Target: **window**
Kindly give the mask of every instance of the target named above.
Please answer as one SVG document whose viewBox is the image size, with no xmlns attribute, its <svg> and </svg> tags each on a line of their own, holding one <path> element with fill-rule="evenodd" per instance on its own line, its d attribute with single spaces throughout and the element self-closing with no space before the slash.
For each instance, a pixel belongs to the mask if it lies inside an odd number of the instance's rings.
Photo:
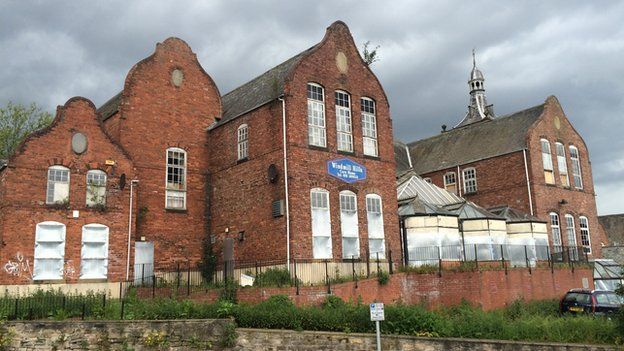
<svg viewBox="0 0 624 351">
<path fill-rule="evenodd" d="M 574 218 L 571 214 L 567 214 L 565 215 L 566 223 L 566 229 L 568 244 L 568 246 L 574 247 L 577 246 L 577 242 L 575 232 Z"/>
<path fill-rule="evenodd" d="M 308 127 L 309 145 L 322 147 L 326 147 L 326 141 L 324 99 L 324 90 L 320 85 L 312 83 L 307 83 L 307 90 L 308 114 Z"/>
<path fill-rule="evenodd" d="M 243 124 L 238 127 L 237 134 L 238 147 L 237 148 L 238 160 L 248 159 L 248 128 L 247 124 Z"/>
<path fill-rule="evenodd" d="M 64 264 L 65 242 L 66 228 L 64 224 L 50 221 L 38 223 L 36 227 L 33 275 L 33 280 L 52 280 L 63 279 Z"/>
<path fill-rule="evenodd" d="M 69 188 L 70 176 L 69 169 L 65 167 L 61 166 L 51 166 L 48 170 L 48 175 L 46 199 L 46 203 L 51 204 L 64 203 L 69 201 Z"/>
<path fill-rule="evenodd" d="M 335 104 L 336 112 L 337 134 L 337 147 L 339 151 L 353 152 L 352 120 L 351 114 L 350 97 L 346 92 L 340 91 L 336 91 L 335 94 L 336 106 Z"/>
<path fill-rule="evenodd" d="M 311 190 L 311 209 L 312 225 L 313 247 L 313 257 L 316 259 L 323 259 L 332 258 L 331 227 L 331 222 L 329 206 L 329 192 L 323 189 L 316 188 Z"/>
<path fill-rule="evenodd" d="M 467 168 L 462 171 L 463 180 L 464 188 L 464 192 L 465 194 L 474 193 L 477 191 L 477 185 L 476 172 L 475 168 Z"/>
<path fill-rule="evenodd" d="M 381 197 L 375 194 L 370 194 L 366 196 L 367 219 L 368 225 L 369 251 L 369 255 L 371 258 L 375 258 L 379 257 L 381 259 L 385 258 L 385 248 L 384 227 L 382 210 Z"/>
<path fill-rule="evenodd" d="M 166 192 L 166 208 L 171 209 L 186 209 L 186 161 L 187 155 L 184 149 L 174 148 L 167 149 Z"/>
<path fill-rule="evenodd" d="M 556 149 L 558 168 L 559 173 L 560 177 L 560 181 L 562 185 L 567 187 L 570 185 L 569 180 L 567 168 L 566 158 L 564 145 L 559 142 L 555 143 Z"/>
<path fill-rule="evenodd" d="M 99 224 L 89 224 L 82 227 L 82 233 L 81 266 L 80 275 L 80 279 L 107 279 L 108 255 L 108 245 L 109 229 L 107 226 Z"/>
<path fill-rule="evenodd" d="M 340 194 L 340 214 L 341 222 L 342 244 L 342 250 L 343 258 L 359 258 L 359 234 L 357 208 L 357 198 L 354 192 L 348 191 L 342 191 Z"/>
<path fill-rule="evenodd" d="M 106 192 L 107 176 L 105 172 L 100 170 L 91 170 L 87 172 L 86 200 L 86 204 L 88 207 L 106 204 Z"/>
<path fill-rule="evenodd" d="M 364 155 L 378 157 L 377 129 L 376 120 L 376 108 L 375 103 L 372 99 L 364 97 L 365 98 L 361 98 L 362 123 L 363 135 L 363 151 Z"/>
<path fill-rule="evenodd" d="M 572 172 L 574 184 L 575 187 L 579 189 L 583 189 L 581 170 L 581 168 L 578 149 L 574 146 L 569 146 L 572 169 Z"/>
<path fill-rule="evenodd" d="M 424 181 L 430 184 L 432 183 L 432 182 L 431 178 L 423 178 Z"/>
<path fill-rule="evenodd" d="M 583 247 L 584 252 L 591 254 L 591 245 L 588 221 L 587 217 L 583 216 L 579 217 L 580 232 L 581 244 Z"/>
<path fill-rule="evenodd" d="M 455 172 L 449 172 L 444 175 L 444 187 L 446 190 L 455 194 L 457 193 L 456 176 Z"/>
<path fill-rule="evenodd" d="M 562 244 L 560 228 L 559 219 L 558 214 L 554 213 L 550 213 L 550 217 L 552 234 L 552 240 L 553 246 L 556 250 L 560 250 Z"/>
<path fill-rule="evenodd" d="M 542 159 L 545 178 L 545 182 L 549 184 L 554 184 L 553 165 L 550 146 L 549 142 L 545 139 L 541 139 Z"/>
</svg>

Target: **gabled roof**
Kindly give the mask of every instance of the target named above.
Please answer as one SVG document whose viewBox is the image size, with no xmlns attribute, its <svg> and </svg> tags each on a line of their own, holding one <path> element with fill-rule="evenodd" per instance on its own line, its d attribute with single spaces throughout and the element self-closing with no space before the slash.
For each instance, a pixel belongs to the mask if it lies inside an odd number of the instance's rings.
<svg viewBox="0 0 624 351">
<path fill-rule="evenodd" d="M 402 142 L 398 140 L 393 141 L 394 150 L 396 165 L 396 174 L 398 178 L 400 176 L 406 172 L 411 169 L 408 151 L 407 145 Z"/>
<path fill-rule="evenodd" d="M 611 245 L 624 245 L 624 214 L 616 214 L 612 215 L 599 216 L 598 219 L 600 223 L 603 227 Z"/>
<path fill-rule="evenodd" d="M 514 208 L 507 206 L 499 206 L 501 207 L 490 208 L 487 210 L 499 216 L 505 217 L 508 223 L 519 223 L 534 222 L 547 223 L 529 214 Z"/>
<path fill-rule="evenodd" d="M 406 199 L 398 201 L 398 213 L 400 217 L 408 216 L 421 215 L 435 215 L 454 216 L 458 216 L 453 213 L 444 209 L 444 208 L 430 204 L 425 202 L 421 199 L 417 197 L 416 197 Z"/>
<path fill-rule="evenodd" d="M 97 111 L 100 115 L 100 121 L 104 121 L 113 115 L 118 111 L 121 98 L 123 90 L 121 91 L 98 108 Z"/>
<path fill-rule="evenodd" d="M 442 206 L 460 203 L 463 203 L 465 200 L 450 192 L 425 181 L 419 176 L 412 172 L 410 172 L 399 180 L 397 188 L 397 192 L 398 200 L 402 200 L 417 197 L 427 203 L 438 206 Z"/>
<path fill-rule="evenodd" d="M 285 81 L 294 66 L 307 54 L 316 46 L 313 46 L 278 65 L 239 87 L 222 96 L 223 114 L 221 119 L 210 128 L 214 128 L 223 124 L 280 97 L 284 94 L 284 89 Z"/>
<path fill-rule="evenodd" d="M 501 216 L 496 215 L 490 212 L 484 208 L 470 201 L 465 201 L 467 202 L 454 204 L 444 206 L 444 210 L 445 209 L 459 216 L 460 219 L 484 219 L 505 220 L 505 218 Z"/>
<path fill-rule="evenodd" d="M 487 119 L 461 128 L 457 128 L 426 139 L 419 140 L 408 144 L 414 169 L 418 175 L 444 169 L 492 157 L 503 155 L 522 150 L 526 148 L 526 135 L 529 128 L 542 114 L 545 103 L 498 118 L 491 120 Z"/>
</svg>

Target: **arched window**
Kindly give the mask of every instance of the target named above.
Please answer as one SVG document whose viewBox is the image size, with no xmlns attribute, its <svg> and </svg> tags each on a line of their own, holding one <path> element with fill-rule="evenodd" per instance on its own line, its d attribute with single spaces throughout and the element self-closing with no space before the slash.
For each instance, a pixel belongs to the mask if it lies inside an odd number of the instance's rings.
<svg viewBox="0 0 624 351">
<path fill-rule="evenodd" d="M 477 192 L 477 184 L 476 169 L 474 168 L 467 168 L 462 171 L 463 185 L 465 194 L 468 194 Z"/>
<path fill-rule="evenodd" d="M 340 151 L 353 152 L 352 121 L 350 95 L 343 91 L 335 91 L 335 106 L 336 114 L 337 136 L 337 149 Z"/>
<path fill-rule="evenodd" d="M 579 153 L 578 149 L 574 146 L 569 146 L 572 169 L 572 174 L 575 188 L 583 189 L 580 160 Z"/>
<path fill-rule="evenodd" d="M 591 254 L 592 250 L 591 249 L 591 244 L 589 226 L 588 222 L 588 218 L 584 216 L 579 217 L 580 232 L 581 244 L 583 247 L 584 252 Z"/>
<path fill-rule="evenodd" d="M 324 91 L 323 87 L 315 83 L 308 83 L 307 86 L 308 120 L 308 127 L 309 145 L 322 147 L 326 147 L 326 132 L 324 96 Z"/>
<path fill-rule="evenodd" d="M 81 269 L 80 272 L 80 279 L 107 279 L 108 257 L 108 251 L 109 229 L 107 226 L 99 224 L 89 224 L 82 227 Z"/>
<path fill-rule="evenodd" d="M 378 155 L 377 131 L 376 114 L 376 108 L 375 101 L 364 96 L 361 100 L 362 126 L 363 132 L 363 152 L 365 155 L 377 157 Z"/>
<path fill-rule="evenodd" d="M 342 257 L 347 259 L 354 258 L 359 258 L 360 254 L 359 249 L 359 233 L 357 207 L 357 198 L 355 193 L 346 190 L 340 192 L 340 215 L 341 223 L 342 245 Z"/>
<path fill-rule="evenodd" d="M 557 213 L 551 212 L 549 215 L 551 224 L 552 238 L 553 248 L 555 252 L 560 252 L 561 250 L 562 243 L 561 234 L 560 228 L 559 217 Z"/>
<path fill-rule="evenodd" d="M 325 259 L 332 258 L 331 227 L 331 223 L 329 201 L 329 193 L 327 190 L 319 188 L 315 188 L 311 190 L 311 219 L 313 243 L 313 257 L 316 259 Z"/>
<path fill-rule="evenodd" d="M 382 205 L 382 201 L 380 196 L 376 194 L 366 195 L 366 201 L 369 247 L 369 255 L 371 258 L 375 258 L 379 257 L 381 259 L 385 258 L 385 242 L 384 227 Z"/>
<path fill-rule="evenodd" d="M 575 228 L 574 217 L 570 214 L 565 214 L 566 224 L 566 229 L 568 244 L 568 255 L 571 260 L 578 260 L 578 247 Z"/>
<path fill-rule="evenodd" d="M 248 128 L 247 124 L 243 124 L 238 127 L 237 134 L 237 144 L 238 160 L 243 160 L 248 158 Z"/>
<path fill-rule="evenodd" d="M 167 148 L 166 175 L 166 203 L 165 205 L 167 209 L 177 209 L 182 210 L 186 209 L 186 178 L 187 154 L 185 150 L 178 148 Z"/>
<path fill-rule="evenodd" d="M 545 178 L 545 182 L 549 184 L 554 184 L 553 165 L 551 152 L 550 145 L 549 141 L 545 139 L 540 140 L 541 143 L 542 157 L 544 174 Z"/>
<path fill-rule="evenodd" d="M 86 178 L 87 182 L 86 191 L 86 205 L 89 207 L 101 205 L 102 206 L 106 204 L 106 193 L 107 175 L 104 171 L 98 170 L 88 170 Z"/>
<path fill-rule="evenodd" d="M 66 226 L 62 223 L 49 221 L 36 224 L 35 244 L 33 274 L 33 280 L 56 280 L 63 279 L 64 267 Z"/>
<path fill-rule="evenodd" d="M 456 175 L 455 172 L 448 172 L 443 176 L 444 182 L 444 187 L 446 190 L 455 194 L 457 193 Z"/>
<path fill-rule="evenodd" d="M 569 187 L 569 181 L 565 151 L 565 147 L 562 143 L 557 142 L 555 143 L 556 149 L 558 169 L 561 183 L 564 186 Z"/>
<path fill-rule="evenodd" d="M 52 204 L 67 203 L 69 199 L 70 172 L 67 167 L 55 165 L 48 168 L 47 190 L 46 195 L 46 204 Z"/>
</svg>

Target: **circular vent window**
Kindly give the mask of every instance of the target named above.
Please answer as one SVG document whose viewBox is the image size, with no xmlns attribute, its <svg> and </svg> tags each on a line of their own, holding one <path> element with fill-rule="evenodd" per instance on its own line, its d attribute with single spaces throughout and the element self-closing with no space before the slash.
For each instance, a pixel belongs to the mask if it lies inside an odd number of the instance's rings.
<svg viewBox="0 0 624 351">
<path fill-rule="evenodd" d="M 177 87 L 180 87 L 183 81 L 184 77 L 183 71 L 179 69 L 175 69 L 172 73 L 171 78 L 172 83 Z"/>
<path fill-rule="evenodd" d="M 85 135 L 81 133 L 75 133 L 72 137 L 72 149 L 75 153 L 80 154 L 84 153 L 86 151 L 87 147 L 87 139 Z"/>
</svg>

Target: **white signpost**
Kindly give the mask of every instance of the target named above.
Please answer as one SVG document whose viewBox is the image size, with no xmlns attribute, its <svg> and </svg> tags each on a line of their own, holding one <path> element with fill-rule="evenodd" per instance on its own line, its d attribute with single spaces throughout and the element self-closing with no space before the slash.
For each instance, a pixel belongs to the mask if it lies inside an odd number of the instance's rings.
<svg viewBox="0 0 624 351">
<path fill-rule="evenodd" d="M 370 317 L 372 322 L 373 320 L 376 324 L 376 331 L 377 351 L 381 351 L 380 327 L 380 321 L 385 320 L 384 309 L 384 303 L 370 303 Z"/>
</svg>

